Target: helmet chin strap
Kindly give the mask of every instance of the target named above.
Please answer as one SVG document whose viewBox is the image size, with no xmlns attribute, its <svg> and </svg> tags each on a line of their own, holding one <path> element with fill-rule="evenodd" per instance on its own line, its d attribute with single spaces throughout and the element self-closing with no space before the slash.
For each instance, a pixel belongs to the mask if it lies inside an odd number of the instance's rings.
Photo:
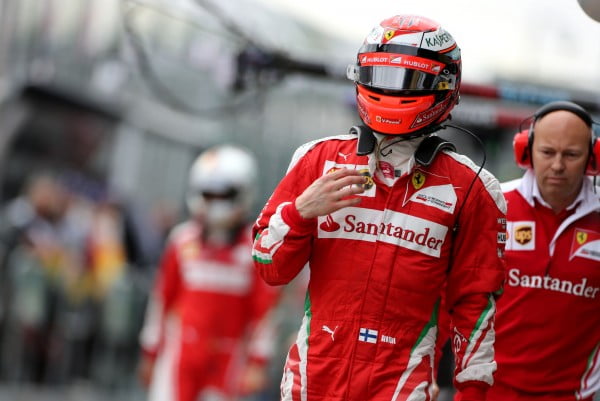
<svg viewBox="0 0 600 401">
<path fill-rule="evenodd" d="M 358 125 L 350 128 L 349 133 L 358 136 L 357 150 L 356 154 L 360 156 L 365 156 L 372 153 L 374 151 L 377 141 L 375 136 L 370 128 L 364 125 Z"/>
<path fill-rule="evenodd" d="M 454 144 L 446 140 L 441 137 L 436 135 L 432 135 L 427 137 L 420 145 L 415 152 L 415 161 L 420 165 L 426 167 L 430 165 L 433 161 L 438 153 L 444 149 L 456 152 L 456 148 Z"/>
</svg>

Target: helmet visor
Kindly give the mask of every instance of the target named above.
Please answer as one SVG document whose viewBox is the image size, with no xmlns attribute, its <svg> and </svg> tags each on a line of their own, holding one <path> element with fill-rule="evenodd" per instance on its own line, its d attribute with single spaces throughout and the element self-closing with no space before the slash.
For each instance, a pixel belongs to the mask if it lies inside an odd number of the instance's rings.
<svg viewBox="0 0 600 401">
<path fill-rule="evenodd" d="M 359 54 L 357 64 L 349 66 L 347 72 L 348 78 L 358 83 L 372 88 L 398 91 L 409 90 L 429 91 L 434 90 L 455 90 L 456 76 L 450 72 L 446 64 L 438 60 L 419 56 L 399 53 L 370 52 Z"/>
<path fill-rule="evenodd" d="M 437 75 L 417 70 L 405 68 L 388 66 L 363 66 L 349 65 L 347 74 L 348 78 L 358 83 L 372 88 L 399 91 L 404 90 L 451 90 L 455 89 L 455 80 L 452 75 Z"/>
</svg>

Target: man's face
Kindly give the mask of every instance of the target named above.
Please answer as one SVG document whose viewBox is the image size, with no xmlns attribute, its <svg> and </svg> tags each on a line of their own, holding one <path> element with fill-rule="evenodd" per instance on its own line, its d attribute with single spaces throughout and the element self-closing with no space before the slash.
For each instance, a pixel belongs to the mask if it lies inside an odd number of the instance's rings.
<svg viewBox="0 0 600 401">
<path fill-rule="evenodd" d="M 578 116 L 568 111 L 560 110 L 549 113 L 536 122 L 534 138 L 532 149 L 532 159 L 536 180 L 542 196 L 556 211 L 560 211 L 574 201 L 581 187 L 587 162 L 591 137 L 590 128 Z"/>
</svg>

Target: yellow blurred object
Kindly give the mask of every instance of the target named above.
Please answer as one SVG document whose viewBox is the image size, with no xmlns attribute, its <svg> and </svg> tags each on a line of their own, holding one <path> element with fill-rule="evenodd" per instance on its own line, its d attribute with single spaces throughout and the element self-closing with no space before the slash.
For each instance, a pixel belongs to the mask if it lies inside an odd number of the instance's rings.
<svg viewBox="0 0 600 401">
<path fill-rule="evenodd" d="M 89 262 L 90 270 L 95 282 L 95 294 L 100 297 L 103 297 L 114 282 L 117 279 L 123 274 L 126 263 L 126 256 L 121 234 L 122 230 L 120 216 L 115 208 L 109 205 L 101 205 L 96 210 L 93 220 L 90 234 L 89 251 Z"/>
<path fill-rule="evenodd" d="M 253 362 L 249 362 L 244 369 L 241 379 L 240 387 L 240 391 L 241 395 L 249 395 L 257 393 L 265 389 L 268 383 L 268 378 L 265 365 L 260 363 Z"/>
</svg>

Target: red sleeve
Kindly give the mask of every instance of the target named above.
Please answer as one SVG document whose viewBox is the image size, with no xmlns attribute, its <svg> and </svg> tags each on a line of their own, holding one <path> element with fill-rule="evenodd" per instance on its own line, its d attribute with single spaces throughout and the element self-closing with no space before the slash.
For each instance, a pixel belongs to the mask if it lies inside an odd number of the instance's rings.
<svg viewBox="0 0 600 401">
<path fill-rule="evenodd" d="M 473 189 L 467 200 L 459 220 L 459 227 L 454 239 L 452 261 L 448 278 L 445 301 L 450 323 L 449 332 L 455 357 L 455 386 L 464 395 L 484 392 L 493 382 L 493 374 L 497 368 L 494 359 L 494 344 L 495 294 L 501 290 L 505 275 L 505 267 L 503 258 L 506 224 L 505 216 L 506 206 L 499 184 L 492 176 L 486 173 Z"/>
<path fill-rule="evenodd" d="M 311 244 L 316 227 L 316 219 L 305 219 L 300 216 L 294 205 L 295 199 L 315 180 L 320 176 L 316 167 L 311 162 L 311 153 L 309 152 L 298 160 L 295 165 L 281 181 L 260 214 L 253 228 L 254 243 L 253 248 L 253 257 L 256 269 L 265 281 L 272 285 L 288 284 L 302 269 L 307 262 L 311 252 Z"/>
<path fill-rule="evenodd" d="M 181 284 L 181 280 L 177 255 L 176 248 L 173 243 L 169 243 L 164 252 L 157 273 L 153 290 L 150 294 L 143 327 L 140 336 L 140 342 L 143 354 L 151 358 L 155 358 L 163 342 L 165 319 L 168 314 L 175 306 L 177 297 L 179 293 Z"/>
<path fill-rule="evenodd" d="M 280 299 L 281 291 L 280 287 L 275 287 L 267 285 L 265 281 L 261 279 L 255 270 L 255 274 L 252 292 L 250 297 L 251 307 L 251 313 L 249 353 L 250 361 L 256 363 L 264 365 L 273 357 L 275 343 L 277 334 L 274 325 L 274 311 Z"/>
<path fill-rule="evenodd" d="M 159 275 L 157 280 L 156 289 L 157 295 L 162 299 L 164 310 L 167 311 L 171 310 L 175 305 L 177 297 L 181 290 L 182 281 L 181 278 L 178 258 L 175 244 L 169 244 L 164 252 L 159 269 Z"/>
</svg>

